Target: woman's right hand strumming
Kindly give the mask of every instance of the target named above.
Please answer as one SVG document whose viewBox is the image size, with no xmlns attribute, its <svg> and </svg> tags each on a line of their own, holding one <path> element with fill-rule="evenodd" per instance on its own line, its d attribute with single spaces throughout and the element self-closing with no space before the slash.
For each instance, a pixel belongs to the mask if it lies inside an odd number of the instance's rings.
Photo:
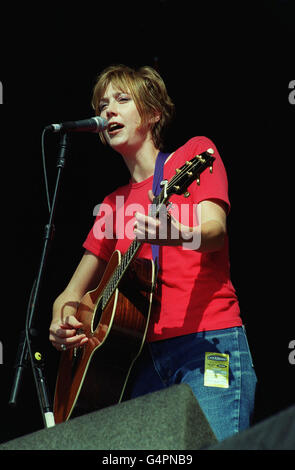
<svg viewBox="0 0 295 470">
<path fill-rule="evenodd" d="M 65 290 L 58 296 L 54 303 L 52 321 L 49 330 L 49 339 L 54 347 L 60 351 L 84 345 L 88 340 L 85 334 L 78 331 L 84 326 L 75 316 L 81 299 L 86 292 L 97 287 L 108 263 L 88 251 L 86 251 L 79 264 L 73 276 Z"/>
</svg>

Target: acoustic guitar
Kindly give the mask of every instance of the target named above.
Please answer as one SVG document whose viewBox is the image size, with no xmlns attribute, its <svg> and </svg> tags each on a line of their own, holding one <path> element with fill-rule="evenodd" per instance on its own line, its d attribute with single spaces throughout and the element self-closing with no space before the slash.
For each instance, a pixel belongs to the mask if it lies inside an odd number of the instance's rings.
<svg viewBox="0 0 295 470">
<path fill-rule="evenodd" d="M 79 414 L 96 410 L 119 403 L 122 399 L 132 367 L 144 344 L 151 311 L 153 293 L 156 281 L 154 261 L 136 257 L 142 244 L 135 238 L 124 255 L 117 249 L 112 255 L 101 280 L 97 288 L 86 293 L 82 298 L 75 317 L 84 325 L 77 333 L 85 333 L 89 341 L 80 348 L 69 349 L 61 354 L 54 397 L 54 417 L 57 424 L 65 421 L 76 414 L 79 408 Z M 186 195 L 188 186 L 196 179 L 199 184 L 199 175 L 208 167 L 212 170 L 214 149 L 209 149 L 195 157 L 176 170 L 174 177 L 169 181 L 162 182 L 163 188 L 160 194 L 153 201 L 153 215 L 158 216 L 163 205 L 167 206 L 172 194 Z"/>
</svg>

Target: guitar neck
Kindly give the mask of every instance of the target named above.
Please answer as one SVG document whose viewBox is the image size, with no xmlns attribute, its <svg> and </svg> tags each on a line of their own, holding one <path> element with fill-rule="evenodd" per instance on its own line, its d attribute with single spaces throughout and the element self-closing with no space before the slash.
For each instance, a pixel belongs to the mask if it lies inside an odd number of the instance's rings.
<svg viewBox="0 0 295 470">
<path fill-rule="evenodd" d="M 127 269 L 141 247 L 142 244 L 135 239 L 134 239 L 125 254 L 122 256 L 121 263 L 117 266 L 109 280 L 103 292 L 102 308 L 104 308 L 113 294 Z"/>
</svg>

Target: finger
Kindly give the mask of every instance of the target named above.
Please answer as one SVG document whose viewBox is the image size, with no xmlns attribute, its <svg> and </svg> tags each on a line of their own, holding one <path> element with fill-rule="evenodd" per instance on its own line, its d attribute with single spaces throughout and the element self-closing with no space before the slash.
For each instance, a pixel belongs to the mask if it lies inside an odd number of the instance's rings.
<svg viewBox="0 0 295 470">
<path fill-rule="evenodd" d="M 146 216 L 143 214 L 139 212 L 135 212 L 135 223 L 141 223 L 145 220 Z"/>
<path fill-rule="evenodd" d="M 141 229 L 152 227 L 153 228 L 157 227 L 158 223 L 159 225 L 158 219 L 157 219 L 153 217 L 144 215 L 140 213 L 136 212 L 135 215 L 136 220 L 135 223 L 135 227 Z"/>
<path fill-rule="evenodd" d="M 58 323 L 53 323 L 50 325 L 49 332 L 54 336 L 62 336 L 60 337 L 74 336 L 76 333 L 77 329 L 70 326 L 70 325 L 64 323 L 56 322 Z"/>
<path fill-rule="evenodd" d="M 58 347 L 62 344 L 63 344 L 75 347 L 80 344 L 83 339 L 83 343 L 85 339 L 85 337 L 87 341 L 89 339 L 85 336 L 87 335 L 76 335 L 72 337 L 69 338 L 61 337 L 55 335 L 51 335 L 50 334 L 49 339 L 54 346 L 57 347 L 58 345 Z"/>
<path fill-rule="evenodd" d="M 79 321 L 75 316 L 71 315 L 66 317 L 64 322 L 63 325 L 68 328 L 69 327 L 71 327 L 77 329 L 84 325 Z"/>
<path fill-rule="evenodd" d="M 65 329 L 65 325 L 61 325 L 61 327 L 57 329 L 52 333 L 56 335 L 59 337 L 64 338 L 71 337 L 75 336 L 77 331 L 75 328 L 70 329 L 69 330 L 68 325 Z"/>
<path fill-rule="evenodd" d="M 153 201 L 155 196 L 154 195 L 151 189 L 150 191 L 149 189 L 148 194 L 149 198 L 152 203 Z"/>
<path fill-rule="evenodd" d="M 77 348 L 81 346 L 82 346 L 88 342 L 88 338 L 84 335 L 78 335 L 76 336 L 71 338 L 63 339 L 57 337 L 55 340 L 51 341 L 54 347 L 59 350 L 64 350 L 64 348 L 68 349 Z"/>
<path fill-rule="evenodd" d="M 137 229 L 135 229 L 134 232 L 135 235 L 137 240 L 140 242 L 157 243 L 157 231 L 155 230 L 149 229 L 148 231 L 144 229 L 143 230 Z"/>
<path fill-rule="evenodd" d="M 147 220 L 146 222 L 138 222 L 134 227 L 134 232 L 137 237 L 142 237 L 147 238 L 151 237 L 154 238 L 157 232 L 158 224 L 153 222 L 150 223 L 149 224 Z"/>
<path fill-rule="evenodd" d="M 84 335 L 85 337 L 83 330 L 79 330 L 75 328 L 71 328 L 67 327 L 63 324 L 52 324 L 49 330 L 49 337 L 50 341 L 57 341 L 59 342 L 66 338 L 70 338 L 74 337 L 76 338 L 82 335 Z"/>
</svg>

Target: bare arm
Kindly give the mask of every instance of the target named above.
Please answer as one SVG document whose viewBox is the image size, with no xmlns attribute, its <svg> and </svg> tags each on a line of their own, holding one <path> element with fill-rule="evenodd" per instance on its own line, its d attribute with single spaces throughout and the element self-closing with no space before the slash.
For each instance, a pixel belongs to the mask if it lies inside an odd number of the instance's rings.
<svg viewBox="0 0 295 470">
<path fill-rule="evenodd" d="M 204 200 L 198 206 L 198 213 L 199 225 L 195 227 L 189 227 L 179 223 L 174 217 L 168 217 L 168 221 L 156 219 L 136 212 L 136 222 L 134 231 L 139 241 L 151 243 L 156 243 L 160 245 L 168 245 L 172 246 L 185 244 L 198 251 L 203 252 L 217 251 L 222 248 L 226 231 L 226 204 L 219 200 Z M 162 231 L 166 236 L 161 238 L 161 223 L 167 223 L 167 230 Z"/>
<path fill-rule="evenodd" d="M 68 347 L 78 347 L 88 341 L 85 335 L 77 335 L 76 330 L 83 325 L 75 318 L 76 312 L 80 301 L 84 294 L 97 286 L 104 272 L 107 263 L 90 252 L 86 251 L 81 260 L 65 290 L 60 294 L 54 302 L 52 320 L 49 331 L 50 331 L 49 338 L 55 348 L 60 350 L 63 343 Z"/>
<path fill-rule="evenodd" d="M 212 200 L 206 200 L 199 203 L 200 213 L 200 223 L 199 227 L 192 230 L 192 231 L 200 234 L 200 245 L 197 251 L 206 252 L 217 251 L 221 249 L 224 243 L 224 239 L 226 234 L 226 205 L 222 201 Z"/>
</svg>

